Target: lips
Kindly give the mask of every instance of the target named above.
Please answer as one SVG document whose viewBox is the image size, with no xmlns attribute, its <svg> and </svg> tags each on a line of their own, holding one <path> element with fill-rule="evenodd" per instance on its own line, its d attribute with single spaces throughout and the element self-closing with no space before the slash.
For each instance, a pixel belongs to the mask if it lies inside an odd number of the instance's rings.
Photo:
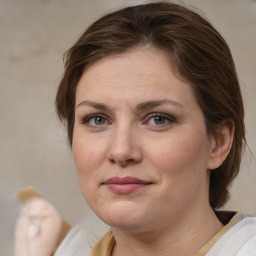
<svg viewBox="0 0 256 256">
<path fill-rule="evenodd" d="M 104 185 L 113 192 L 119 194 L 129 194 L 141 189 L 142 189 L 152 184 L 153 183 L 143 180 L 139 179 L 135 177 L 131 177 L 127 176 L 127 177 L 120 178 L 122 177 L 113 177 L 103 182 L 103 186 Z"/>
</svg>

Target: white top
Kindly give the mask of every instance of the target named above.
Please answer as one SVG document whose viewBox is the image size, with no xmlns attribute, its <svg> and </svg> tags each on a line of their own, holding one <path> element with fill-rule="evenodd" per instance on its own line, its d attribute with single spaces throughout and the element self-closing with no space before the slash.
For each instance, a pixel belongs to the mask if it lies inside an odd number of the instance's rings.
<svg viewBox="0 0 256 256">
<path fill-rule="evenodd" d="M 240 213 L 238 213 L 232 218 L 239 218 L 240 220 L 226 232 L 221 236 L 208 252 L 205 256 L 256 256 L 256 216 L 251 216 Z M 91 233 L 90 231 L 90 235 L 86 230 L 83 225 L 78 225 L 73 227 L 56 252 L 54 256 L 89 256 L 92 249 L 97 241 L 91 241 L 94 240 L 100 240 L 100 238 L 106 231 L 105 227 L 99 236 Z"/>
</svg>

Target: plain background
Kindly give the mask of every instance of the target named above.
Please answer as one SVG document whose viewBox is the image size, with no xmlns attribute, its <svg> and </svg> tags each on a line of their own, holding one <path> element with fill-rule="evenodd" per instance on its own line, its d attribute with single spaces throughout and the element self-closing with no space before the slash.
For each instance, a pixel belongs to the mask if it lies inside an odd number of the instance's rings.
<svg viewBox="0 0 256 256">
<path fill-rule="evenodd" d="M 48 199 L 55 205 L 65 219 L 74 224 L 84 219 L 94 222 L 98 221 L 92 215 L 81 195 L 78 186 L 71 152 L 66 141 L 65 131 L 57 119 L 54 108 L 54 99 L 58 82 L 63 70 L 62 55 L 75 41 L 89 23 L 106 13 L 124 6 L 146 2 L 137 0 L 41 0 L 0 0 L 0 58 L 0 102 L 1 114 L 0 137 L 0 173 L 0 256 L 6 256 L 13 255 L 13 238 L 15 222 L 20 208 L 20 202 L 16 199 L 16 195 L 24 186 L 33 185 Z M 256 213 L 256 161 L 254 156 L 256 149 L 256 116 L 255 112 L 256 102 L 256 0 L 186 0 L 180 2 L 197 11 L 209 20 L 221 33 L 229 44 L 236 63 L 243 93 L 246 115 L 247 138 L 252 154 L 246 152 L 241 171 L 231 191 L 231 200 L 225 208 L 251 213 Z"/>
</svg>

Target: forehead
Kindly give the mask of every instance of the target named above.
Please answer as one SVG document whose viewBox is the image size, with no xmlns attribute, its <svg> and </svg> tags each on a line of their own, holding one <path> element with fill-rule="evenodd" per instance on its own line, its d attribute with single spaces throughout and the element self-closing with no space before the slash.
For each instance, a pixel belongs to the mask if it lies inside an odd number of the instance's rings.
<svg viewBox="0 0 256 256">
<path fill-rule="evenodd" d="M 76 96 L 76 102 L 84 100 L 97 100 L 101 101 L 105 96 L 107 100 L 114 100 L 118 97 L 135 100 L 139 98 L 151 98 L 153 97 L 161 100 L 164 96 L 171 97 L 173 101 L 176 98 L 184 98 L 184 100 L 191 100 L 194 96 L 192 87 L 187 83 L 177 78 L 173 71 L 170 58 L 164 51 L 151 47 L 145 47 L 143 48 L 137 48 L 121 54 L 116 54 L 105 57 L 94 63 L 84 72 L 78 84 Z"/>
<path fill-rule="evenodd" d="M 144 76 L 145 75 L 149 75 L 153 74 L 157 66 L 163 70 L 167 70 L 172 72 L 171 62 L 171 58 L 167 56 L 166 52 L 164 50 L 158 49 L 152 46 L 142 46 L 133 48 L 121 53 L 117 53 L 111 54 L 97 60 L 89 65 L 84 71 L 84 75 L 89 76 L 86 74 L 97 73 L 101 73 L 104 77 L 108 72 L 111 75 L 115 73 L 117 74 L 125 70 L 127 76 L 131 74 L 136 75 L 139 73 Z"/>
</svg>

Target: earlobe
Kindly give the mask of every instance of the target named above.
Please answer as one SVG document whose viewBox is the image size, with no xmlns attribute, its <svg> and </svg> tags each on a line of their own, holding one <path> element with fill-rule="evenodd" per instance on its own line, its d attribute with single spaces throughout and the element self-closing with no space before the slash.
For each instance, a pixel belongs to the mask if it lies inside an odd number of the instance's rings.
<svg viewBox="0 0 256 256">
<path fill-rule="evenodd" d="M 216 130 L 216 135 L 211 138 L 211 147 L 210 158 L 208 164 L 208 170 L 212 170 L 217 168 L 222 165 L 222 164 L 228 155 L 230 151 L 232 145 L 234 134 L 235 127 L 233 119 L 229 119 L 224 121 L 218 126 L 217 132 Z"/>
</svg>

